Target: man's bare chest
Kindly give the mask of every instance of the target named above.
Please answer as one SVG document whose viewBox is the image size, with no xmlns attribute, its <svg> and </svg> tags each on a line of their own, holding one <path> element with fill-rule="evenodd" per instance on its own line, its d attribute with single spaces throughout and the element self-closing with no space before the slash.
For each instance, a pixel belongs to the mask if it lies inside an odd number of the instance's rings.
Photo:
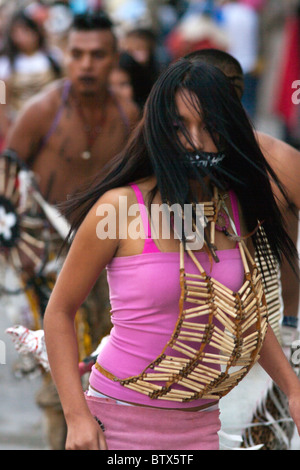
<svg viewBox="0 0 300 470">
<path fill-rule="evenodd" d="M 81 166 L 85 161 L 90 161 L 91 166 L 100 168 L 104 165 L 123 148 L 128 136 L 128 129 L 126 124 L 119 114 L 113 113 L 102 123 L 96 121 L 89 123 L 84 122 L 79 116 L 64 114 L 49 137 L 42 151 L 48 154 L 54 155 L 55 160 L 65 165 L 69 164 Z"/>
</svg>

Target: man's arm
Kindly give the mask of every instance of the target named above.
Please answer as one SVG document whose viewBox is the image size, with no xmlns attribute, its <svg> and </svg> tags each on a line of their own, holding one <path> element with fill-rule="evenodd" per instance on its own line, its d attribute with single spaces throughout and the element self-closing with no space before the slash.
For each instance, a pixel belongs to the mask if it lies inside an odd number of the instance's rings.
<svg viewBox="0 0 300 470">
<path fill-rule="evenodd" d="M 11 127 L 6 139 L 4 148 L 14 150 L 18 157 L 28 164 L 30 160 L 38 150 L 41 141 L 43 137 L 47 133 L 51 117 L 51 112 L 53 115 L 53 105 L 50 105 L 49 99 L 41 95 L 40 96 L 29 101 L 28 103 L 20 113 L 16 121 Z"/>
<path fill-rule="evenodd" d="M 278 177 L 285 190 L 290 201 L 299 211 L 300 209 L 300 193 L 299 189 L 300 185 L 300 152 L 296 149 L 281 140 L 260 132 L 258 132 L 257 136 L 260 147 L 267 161 Z M 280 199 L 282 203 L 286 205 L 286 203 L 274 187 L 274 191 Z"/>
<path fill-rule="evenodd" d="M 4 139 L 8 132 L 10 124 L 10 121 L 7 115 L 6 110 L 6 105 L 4 104 L 0 104 L 0 136 L 3 140 Z"/>
<path fill-rule="evenodd" d="M 26 162 L 28 162 L 32 156 L 36 153 L 42 137 L 41 128 L 41 123 L 42 119 L 41 114 L 38 108 L 38 103 L 36 103 L 23 110 L 16 121 L 12 126 L 5 141 L 5 148 L 15 151 L 19 158 Z"/>
<path fill-rule="evenodd" d="M 281 272 L 282 292 L 284 303 L 284 310 L 285 316 L 290 317 L 297 317 L 299 308 L 299 264 L 297 260 L 293 263 L 293 268 L 284 257 L 281 267 Z M 285 218 L 287 222 L 287 226 L 289 227 L 289 234 L 295 246 L 297 246 L 298 236 L 298 225 L 299 223 L 294 213 L 288 211 Z"/>
<path fill-rule="evenodd" d="M 299 223 L 300 195 L 300 152 L 291 146 L 280 140 L 262 133 L 258 133 L 258 140 L 266 159 L 276 174 L 286 191 L 292 207 L 288 207 L 287 201 L 284 200 L 274 186 L 274 191 L 280 202 L 279 206 L 282 210 L 288 233 L 295 246 L 297 247 Z M 298 259 L 291 265 L 284 256 L 280 267 L 281 275 L 281 290 L 284 312 L 283 322 L 281 330 L 282 340 L 283 346 L 289 346 L 298 336 L 299 293 L 299 286 L 300 272 Z"/>
<path fill-rule="evenodd" d="M 292 267 L 284 256 L 280 267 L 281 277 L 281 291 L 284 310 L 283 315 L 283 320 L 281 330 L 282 345 L 288 348 L 286 352 L 289 354 L 289 349 L 292 343 L 297 340 L 299 335 L 298 331 L 299 299 L 299 282 L 300 276 L 299 261 L 295 260 Z M 295 246 L 297 246 L 298 234 L 298 228 L 299 222 L 294 213 L 290 210 L 288 210 L 285 218 L 288 226 L 288 232 Z"/>
</svg>

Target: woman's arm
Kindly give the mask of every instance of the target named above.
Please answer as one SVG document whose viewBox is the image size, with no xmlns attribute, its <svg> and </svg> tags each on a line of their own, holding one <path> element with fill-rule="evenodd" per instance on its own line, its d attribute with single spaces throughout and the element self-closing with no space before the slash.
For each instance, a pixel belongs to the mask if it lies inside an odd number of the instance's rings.
<svg viewBox="0 0 300 470">
<path fill-rule="evenodd" d="M 74 319 L 78 309 L 89 293 L 101 272 L 114 256 L 118 246 L 118 238 L 109 237 L 103 241 L 99 239 L 96 232 L 97 226 L 103 217 L 97 216 L 97 207 L 101 204 L 109 204 L 114 209 L 118 221 L 118 204 L 117 189 L 105 194 L 87 216 L 77 233 L 51 296 L 45 315 L 44 326 L 46 343 L 52 375 L 58 391 L 64 412 L 68 428 L 66 449 L 82 449 L 87 450 L 106 449 L 105 439 L 102 431 L 90 413 L 85 400 L 79 373 L 77 342 L 74 324 Z"/>
<path fill-rule="evenodd" d="M 261 348 L 259 364 L 260 364 L 272 379 L 286 395 L 289 401 L 290 413 L 297 427 L 300 436 L 300 382 L 298 377 L 293 370 L 282 349 L 271 327 L 269 325 L 267 332 L 262 349 Z"/>
</svg>

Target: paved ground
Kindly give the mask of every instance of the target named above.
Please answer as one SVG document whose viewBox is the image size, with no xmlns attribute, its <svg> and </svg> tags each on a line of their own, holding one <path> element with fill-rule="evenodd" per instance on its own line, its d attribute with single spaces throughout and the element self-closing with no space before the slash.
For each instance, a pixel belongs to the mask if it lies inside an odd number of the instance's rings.
<svg viewBox="0 0 300 470">
<path fill-rule="evenodd" d="M 0 450 L 13 450 L 11 449 L 19 450 L 34 449 L 32 450 L 44 449 L 46 445 L 44 434 L 42 414 L 35 404 L 35 394 L 40 385 L 40 378 L 31 379 L 17 379 L 13 373 L 13 367 L 19 357 L 11 341 L 4 332 L 7 327 L 12 326 L 3 311 L 0 314 L 0 340 L 4 341 L 6 346 L 6 364 L 0 366 Z"/>
</svg>

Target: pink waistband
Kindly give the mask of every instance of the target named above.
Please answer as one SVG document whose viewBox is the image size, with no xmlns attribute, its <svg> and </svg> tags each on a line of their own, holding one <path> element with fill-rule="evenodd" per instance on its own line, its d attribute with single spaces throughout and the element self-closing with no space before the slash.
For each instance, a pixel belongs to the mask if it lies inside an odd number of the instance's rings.
<svg viewBox="0 0 300 470">
<path fill-rule="evenodd" d="M 157 409 L 138 406 L 119 406 L 111 399 L 90 397 L 86 395 L 86 401 L 92 415 L 99 420 L 105 436 L 109 450 L 219 450 L 219 439 L 218 435 L 221 425 L 219 417 L 219 410 L 211 411 L 204 413 Z"/>
</svg>

